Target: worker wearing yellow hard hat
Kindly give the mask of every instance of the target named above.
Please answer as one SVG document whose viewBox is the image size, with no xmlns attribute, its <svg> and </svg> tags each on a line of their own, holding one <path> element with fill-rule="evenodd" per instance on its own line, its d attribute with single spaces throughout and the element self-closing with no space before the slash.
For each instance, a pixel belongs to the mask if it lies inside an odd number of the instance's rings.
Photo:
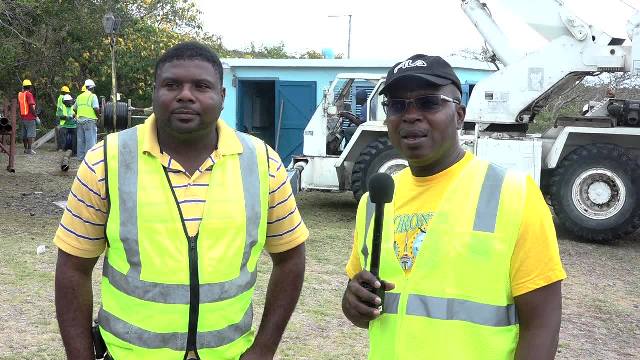
<svg viewBox="0 0 640 360">
<path fill-rule="evenodd" d="M 70 95 L 70 90 L 68 86 L 64 85 L 60 89 L 60 93 L 57 99 L 56 108 L 56 117 L 60 120 L 58 126 L 56 126 L 56 138 L 57 150 L 60 151 L 64 150 L 64 145 L 66 140 L 66 136 L 61 129 L 64 127 L 66 119 L 65 114 L 66 107 L 63 102 L 64 95 Z"/>
<path fill-rule="evenodd" d="M 24 146 L 24 153 L 33 155 L 36 152 L 31 148 L 36 135 L 36 126 L 39 121 L 39 119 L 36 113 L 36 104 L 33 87 L 31 81 L 25 78 L 22 82 L 22 91 L 18 93 L 18 98 L 21 122 L 22 134 L 22 138 Z"/>
</svg>

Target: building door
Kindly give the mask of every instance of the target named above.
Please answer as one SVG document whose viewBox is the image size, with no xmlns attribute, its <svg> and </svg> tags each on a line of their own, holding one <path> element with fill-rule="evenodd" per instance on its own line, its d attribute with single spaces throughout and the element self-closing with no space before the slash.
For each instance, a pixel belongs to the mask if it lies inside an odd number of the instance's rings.
<svg viewBox="0 0 640 360">
<path fill-rule="evenodd" d="M 304 129 L 315 111 L 317 94 L 315 81 L 276 81 L 275 86 L 275 136 L 274 147 L 282 159 L 284 165 L 287 166 L 291 160 L 292 156 L 302 154 L 303 146 L 303 135 Z"/>
</svg>

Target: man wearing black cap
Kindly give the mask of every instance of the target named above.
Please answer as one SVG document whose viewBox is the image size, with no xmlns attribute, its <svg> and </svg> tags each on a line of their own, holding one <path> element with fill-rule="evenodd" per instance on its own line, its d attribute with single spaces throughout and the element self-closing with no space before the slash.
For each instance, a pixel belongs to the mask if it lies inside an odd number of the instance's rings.
<svg viewBox="0 0 640 360">
<path fill-rule="evenodd" d="M 479 159 L 461 148 L 457 132 L 464 122 L 465 108 L 461 103 L 460 81 L 449 64 L 438 56 L 415 55 L 391 67 L 382 91 L 390 142 L 408 161 L 409 167 L 394 176 L 395 188 L 393 201 L 385 209 L 380 265 L 380 279 L 385 280 L 384 286 L 369 271 L 373 211 L 367 193 L 362 197 L 358 209 L 353 249 L 346 270 L 350 280 L 344 295 L 342 305 L 345 316 L 356 325 L 369 330 L 370 344 L 369 359 L 553 359 L 557 348 L 561 314 L 561 282 L 566 276 L 560 260 L 556 236 L 550 212 L 535 182 L 528 176 L 509 171 Z M 363 284 L 386 289 L 383 307 L 378 308 L 382 300 L 364 288 Z"/>
</svg>

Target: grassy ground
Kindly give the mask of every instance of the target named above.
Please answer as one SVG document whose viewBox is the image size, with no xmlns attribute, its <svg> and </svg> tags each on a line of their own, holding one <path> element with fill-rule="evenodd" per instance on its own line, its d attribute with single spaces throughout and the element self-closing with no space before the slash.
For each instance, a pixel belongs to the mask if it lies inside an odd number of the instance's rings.
<svg viewBox="0 0 640 360">
<path fill-rule="evenodd" d="M 17 156 L 17 174 L 0 173 L 0 359 L 63 359 L 64 355 L 55 318 L 53 300 L 53 281 L 56 253 L 53 248 L 41 255 L 36 255 L 36 246 L 50 243 L 62 212 L 51 201 L 63 200 L 73 178 L 73 168 L 69 175 L 58 172 L 58 153 L 40 150 L 36 157 Z M 566 234 L 560 233 L 561 254 L 569 277 L 564 284 L 564 311 L 558 359 L 619 359 L 640 358 L 640 235 L 609 246 L 596 245 L 569 240 Z M 350 194 L 321 193 L 315 192 L 300 194 L 299 206 L 312 235 L 307 244 L 307 271 L 301 299 L 286 332 L 278 353 L 279 359 L 366 359 L 367 333 L 351 325 L 340 313 L 340 300 L 346 281 L 344 266 L 350 252 L 352 231 L 355 217 L 355 205 Z M 270 266 L 269 256 L 263 256 L 260 263 L 260 275 L 256 290 L 256 324 L 259 320 Z M 0 157 L 0 168 L 4 168 L 7 159 Z M 93 280 L 97 285 L 97 271 Z"/>
</svg>

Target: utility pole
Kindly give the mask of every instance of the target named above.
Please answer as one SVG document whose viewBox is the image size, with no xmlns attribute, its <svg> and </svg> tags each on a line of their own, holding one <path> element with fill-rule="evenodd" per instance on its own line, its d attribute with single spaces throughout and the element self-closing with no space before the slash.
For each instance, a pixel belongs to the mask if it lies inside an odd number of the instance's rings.
<svg viewBox="0 0 640 360">
<path fill-rule="evenodd" d="M 116 73 L 115 50 L 115 35 L 112 33 L 110 36 L 111 53 L 112 71 L 112 116 L 113 130 L 117 129 L 117 113 L 116 115 L 117 107 L 117 90 Z"/>
<path fill-rule="evenodd" d="M 349 17 L 348 36 L 348 45 L 347 58 L 350 59 L 351 51 L 351 38 L 352 20 L 352 14 L 349 14 L 348 17 Z"/>
<path fill-rule="evenodd" d="M 343 15 L 330 15 L 327 17 L 332 18 L 349 17 L 348 24 L 348 35 L 347 54 L 347 58 L 350 59 L 351 51 L 351 43 L 352 23 L 352 14 L 347 14 Z"/>
<path fill-rule="evenodd" d="M 120 25 L 121 21 L 120 18 L 115 17 L 112 12 L 108 12 L 103 18 L 103 24 L 105 33 L 110 37 L 111 60 L 112 64 L 112 118 L 113 130 L 117 129 L 117 93 L 116 70 L 115 52 L 116 40 L 116 35 L 119 30 Z"/>
</svg>

